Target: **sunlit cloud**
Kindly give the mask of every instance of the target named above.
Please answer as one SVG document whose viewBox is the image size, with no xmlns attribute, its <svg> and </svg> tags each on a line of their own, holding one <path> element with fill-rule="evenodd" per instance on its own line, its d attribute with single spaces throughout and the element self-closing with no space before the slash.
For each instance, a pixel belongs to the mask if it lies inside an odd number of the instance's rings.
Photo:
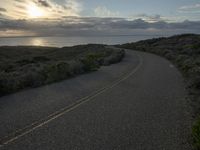
<svg viewBox="0 0 200 150">
<path fill-rule="evenodd" d="M 133 15 L 129 18 L 132 19 L 140 19 L 144 20 L 148 22 L 152 22 L 165 21 L 170 21 L 169 18 L 161 16 L 162 15 L 157 14 L 153 15 L 150 15 L 143 13 L 139 14 Z"/>
<path fill-rule="evenodd" d="M 191 5 L 181 6 L 178 10 L 179 12 L 184 13 L 200 13 L 200 3 L 196 3 L 198 4 Z"/>
<path fill-rule="evenodd" d="M 94 11 L 95 15 L 98 17 L 119 17 L 120 15 L 121 14 L 117 11 L 112 11 L 107 8 L 108 7 L 103 6 L 99 6 L 95 8 Z"/>
<path fill-rule="evenodd" d="M 46 12 L 44 11 L 40 8 L 34 4 L 32 3 L 33 4 L 29 4 L 27 7 L 28 17 L 33 18 L 38 18 L 43 17 L 47 14 L 44 13 Z"/>
<path fill-rule="evenodd" d="M 0 12 L 6 12 L 6 15 L 14 19 L 23 19 L 42 18 L 58 18 L 64 16 L 80 16 L 80 15 L 82 8 L 82 3 L 77 0 L 66 0 L 66 2 L 65 3 L 61 5 L 51 0 L 7 0 L 7 1 L 3 3 L 3 2 L 0 1 L 0 6 L 1 4 L 1 3 L 6 5 L 4 6 L 8 9 L 2 8 L 0 8 Z"/>
<path fill-rule="evenodd" d="M 112 6 L 113 5 L 107 6 L 102 0 L 102 4 L 97 3 L 97 1 L 92 1 L 97 5 L 91 4 L 87 4 L 87 7 L 94 5 L 90 8 L 86 8 L 85 5 L 86 1 L 80 0 L 0 0 L 0 36 L 58 36 L 103 35 L 108 34 L 112 35 L 121 34 L 137 34 L 141 33 L 148 34 L 168 33 L 170 32 L 174 33 L 178 32 L 182 33 L 185 32 L 200 33 L 200 25 L 199 18 L 194 18 L 194 16 L 198 17 L 198 15 L 190 15 L 190 19 L 197 20 L 195 21 L 183 21 L 188 19 L 186 13 L 190 12 L 197 13 L 200 7 L 200 4 L 191 5 L 183 6 L 179 6 L 179 12 L 186 12 L 184 13 L 178 13 L 179 15 L 168 16 L 161 13 L 162 14 L 157 13 L 153 14 L 146 12 L 134 12 L 134 10 L 126 11 L 129 13 L 123 13 L 124 9 Z M 176 7 L 176 14 L 178 7 Z M 89 0 L 86 2 L 89 3 Z"/>
</svg>

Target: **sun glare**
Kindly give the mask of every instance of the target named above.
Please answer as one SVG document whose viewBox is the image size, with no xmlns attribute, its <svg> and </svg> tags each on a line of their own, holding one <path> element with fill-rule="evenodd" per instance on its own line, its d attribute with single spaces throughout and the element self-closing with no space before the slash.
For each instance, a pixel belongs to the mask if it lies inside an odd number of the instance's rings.
<svg viewBox="0 0 200 150">
<path fill-rule="evenodd" d="M 30 4 L 28 7 L 28 14 L 30 18 L 38 18 L 44 16 L 44 13 L 40 8 L 33 4 Z"/>
</svg>

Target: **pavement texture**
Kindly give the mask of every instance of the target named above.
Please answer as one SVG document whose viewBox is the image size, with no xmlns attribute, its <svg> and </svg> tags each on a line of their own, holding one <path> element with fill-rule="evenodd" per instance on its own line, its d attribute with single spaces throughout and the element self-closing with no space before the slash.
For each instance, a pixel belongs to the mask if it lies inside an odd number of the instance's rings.
<svg viewBox="0 0 200 150">
<path fill-rule="evenodd" d="M 189 128 L 190 124 L 190 117 L 186 100 L 186 92 L 182 76 L 176 68 L 168 61 L 156 55 L 128 50 L 126 50 L 126 56 L 122 62 L 111 66 L 103 67 L 98 71 L 78 76 L 72 79 L 49 85 L 16 93 L 11 95 L 0 98 L 0 149 L 5 150 L 190 150 L 191 148 L 187 141 L 188 136 L 190 132 Z"/>
</svg>

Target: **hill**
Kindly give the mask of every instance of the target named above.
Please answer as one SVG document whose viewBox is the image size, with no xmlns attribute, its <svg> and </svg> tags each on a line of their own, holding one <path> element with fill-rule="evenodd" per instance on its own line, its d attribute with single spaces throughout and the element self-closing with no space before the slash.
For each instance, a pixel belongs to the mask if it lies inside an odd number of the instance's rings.
<svg viewBox="0 0 200 150">
<path fill-rule="evenodd" d="M 24 89 L 29 88 L 36 87 L 54 82 L 63 80 L 83 73 L 97 70 L 103 65 L 107 65 L 121 61 L 125 53 L 123 50 L 111 49 L 103 45 L 82 45 L 71 47 L 56 48 L 54 47 L 46 47 L 24 46 L 4 46 L 0 47 L 0 96 L 18 91 Z"/>
</svg>

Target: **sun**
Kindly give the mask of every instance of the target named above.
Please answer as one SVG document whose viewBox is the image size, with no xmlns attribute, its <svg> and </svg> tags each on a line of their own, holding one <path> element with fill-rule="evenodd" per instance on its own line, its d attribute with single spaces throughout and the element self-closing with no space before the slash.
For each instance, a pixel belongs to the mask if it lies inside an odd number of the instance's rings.
<svg viewBox="0 0 200 150">
<path fill-rule="evenodd" d="M 28 17 L 31 18 L 39 18 L 44 16 L 44 11 L 38 7 L 34 4 L 29 4 L 27 8 L 28 13 Z"/>
</svg>

